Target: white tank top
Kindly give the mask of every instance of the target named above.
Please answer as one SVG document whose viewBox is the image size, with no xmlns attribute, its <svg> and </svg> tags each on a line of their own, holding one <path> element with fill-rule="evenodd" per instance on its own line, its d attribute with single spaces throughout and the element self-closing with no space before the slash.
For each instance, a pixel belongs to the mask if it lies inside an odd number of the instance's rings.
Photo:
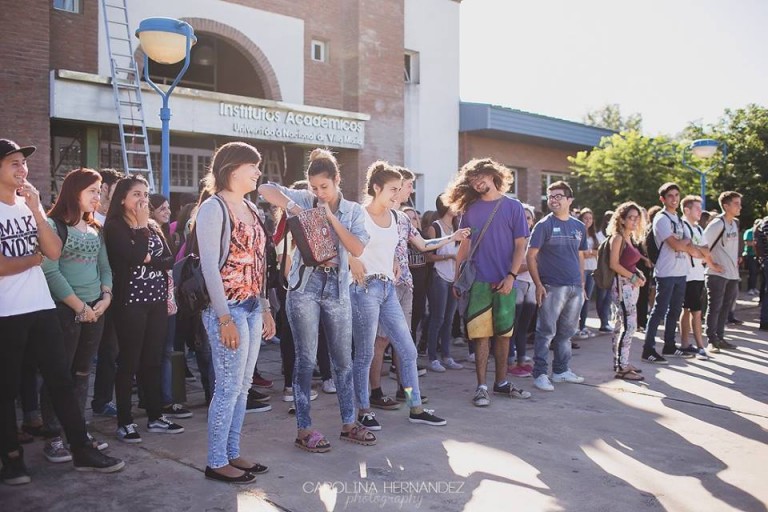
<svg viewBox="0 0 768 512">
<path fill-rule="evenodd" d="M 383 274 L 394 281 L 394 265 L 395 251 L 399 238 L 396 221 L 390 210 L 388 210 L 390 223 L 389 227 L 383 228 L 376 224 L 368 212 L 366 208 L 363 208 L 365 216 L 365 228 L 369 235 L 370 239 L 359 259 L 364 264 L 366 271 L 366 275 Z"/>
</svg>

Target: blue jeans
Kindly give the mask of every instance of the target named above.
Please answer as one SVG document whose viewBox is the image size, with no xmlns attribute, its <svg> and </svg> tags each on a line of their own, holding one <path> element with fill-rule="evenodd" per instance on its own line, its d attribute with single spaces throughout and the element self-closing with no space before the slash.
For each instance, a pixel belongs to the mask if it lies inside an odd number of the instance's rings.
<svg viewBox="0 0 768 512">
<path fill-rule="evenodd" d="M 350 301 L 339 294 L 338 277 L 335 272 L 327 273 L 315 270 L 307 280 L 303 290 L 288 291 L 286 301 L 286 309 L 295 346 L 295 362 L 292 382 L 293 386 L 297 425 L 298 429 L 308 429 L 312 424 L 310 414 L 310 397 L 312 376 L 318 351 L 318 337 L 321 321 L 326 336 L 342 423 L 351 424 L 355 422 L 351 351 L 352 339 Z"/>
<path fill-rule="evenodd" d="M 585 286 L 585 300 L 580 313 L 579 331 L 585 329 L 588 315 L 589 303 L 595 288 L 595 283 L 593 273 L 595 271 L 589 270 L 584 270 Z M 600 316 L 601 320 L 601 326 L 603 326 L 603 316 Z M 606 325 L 608 316 L 605 314 L 606 322 Z"/>
<path fill-rule="evenodd" d="M 437 343 L 440 342 L 442 357 L 446 358 L 450 357 L 450 344 L 453 319 L 457 306 L 457 302 L 451 290 L 452 283 L 444 280 L 438 274 L 434 272 L 429 288 L 429 303 L 430 311 L 427 337 L 428 349 L 428 356 L 430 361 L 437 360 Z"/>
<path fill-rule="evenodd" d="M 648 319 L 643 350 L 644 355 L 654 349 L 656 334 L 661 322 L 666 316 L 664 338 L 664 350 L 675 350 L 675 335 L 677 324 L 681 314 L 684 300 L 686 285 L 686 276 L 679 277 L 656 277 L 656 293 L 655 302 Z"/>
<path fill-rule="evenodd" d="M 176 318 L 175 314 L 168 317 L 168 332 L 164 348 L 162 361 L 161 374 L 161 393 L 162 405 L 165 406 L 172 404 L 174 402 L 172 394 L 172 373 L 171 356 L 174 349 Z"/>
<path fill-rule="evenodd" d="M 203 321 L 209 338 L 216 379 L 208 417 L 208 466 L 215 469 L 228 465 L 230 460 L 240 457 L 240 438 L 253 371 L 259 354 L 262 331 L 262 316 L 259 298 L 255 297 L 242 301 L 228 301 L 231 316 L 238 330 L 240 341 L 237 349 L 229 349 L 222 344 L 218 317 L 212 307 L 203 311 Z"/>
<path fill-rule="evenodd" d="M 534 349 L 534 361 L 533 378 L 548 373 L 548 360 L 550 343 L 554 343 L 554 355 L 552 367 L 553 373 L 562 373 L 568 370 L 571 357 L 571 344 L 570 339 L 577 331 L 579 315 L 583 302 L 583 290 L 581 286 L 562 286 L 544 285 L 547 292 L 538 311 Z"/>
<path fill-rule="evenodd" d="M 378 325 L 383 330 L 400 359 L 400 367 L 401 383 L 404 388 L 412 388 L 411 406 L 416 407 L 422 405 L 416 367 L 417 351 L 396 292 L 396 287 L 392 281 L 370 278 L 364 285 L 352 284 L 350 290 L 355 349 L 353 368 L 355 394 L 358 408 L 367 410 L 370 406 L 369 373 L 374 351 L 374 346 Z"/>
<path fill-rule="evenodd" d="M 596 295 L 596 307 L 598 316 L 600 320 L 600 328 L 606 329 L 609 325 L 611 310 L 611 299 L 610 290 L 608 289 L 597 288 Z"/>
</svg>

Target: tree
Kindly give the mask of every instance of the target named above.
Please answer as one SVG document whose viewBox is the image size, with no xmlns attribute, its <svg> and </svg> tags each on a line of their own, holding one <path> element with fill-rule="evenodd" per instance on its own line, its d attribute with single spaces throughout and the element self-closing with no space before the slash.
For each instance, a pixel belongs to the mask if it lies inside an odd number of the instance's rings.
<svg viewBox="0 0 768 512">
<path fill-rule="evenodd" d="M 582 207 L 589 207 L 595 211 L 598 219 L 607 209 L 613 209 L 622 202 L 633 200 L 646 208 L 659 204 L 658 187 L 669 180 L 679 184 L 683 195 L 698 192 L 698 181 L 681 165 L 679 157 L 681 145 L 664 137 L 651 138 L 644 136 L 635 130 L 603 138 L 599 146 L 589 151 L 581 151 L 574 157 L 569 158 L 578 189 L 577 203 Z"/>
<path fill-rule="evenodd" d="M 631 114 L 625 118 L 622 116 L 619 104 L 608 104 L 599 109 L 591 111 L 584 116 L 583 121 L 586 124 L 612 130 L 617 132 L 642 131 L 642 116 L 638 113 Z"/>
</svg>

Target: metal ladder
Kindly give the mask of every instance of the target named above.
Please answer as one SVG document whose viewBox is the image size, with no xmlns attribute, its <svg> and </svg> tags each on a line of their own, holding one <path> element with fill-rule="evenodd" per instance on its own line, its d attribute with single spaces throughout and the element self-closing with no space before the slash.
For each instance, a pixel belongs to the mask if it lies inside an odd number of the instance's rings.
<svg viewBox="0 0 768 512">
<path fill-rule="evenodd" d="M 142 100 L 140 74 L 135 60 L 127 10 L 127 0 L 101 0 L 110 64 L 115 108 L 117 113 L 124 172 L 131 174 L 142 174 L 149 183 L 150 192 L 154 192 L 156 187 L 155 177 L 153 173 Z"/>
</svg>

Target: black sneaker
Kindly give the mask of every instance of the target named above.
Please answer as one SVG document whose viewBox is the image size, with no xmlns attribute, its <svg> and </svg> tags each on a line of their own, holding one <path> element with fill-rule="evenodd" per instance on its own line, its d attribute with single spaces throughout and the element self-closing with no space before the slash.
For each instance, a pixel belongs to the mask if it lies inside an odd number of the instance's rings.
<svg viewBox="0 0 768 512">
<path fill-rule="evenodd" d="M 379 431 L 382 429 L 381 425 L 377 421 L 373 412 L 365 413 L 358 416 L 358 422 L 364 426 L 369 430 L 374 431 Z"/>
<path fill-rule="evenodd" d="M 406 402 L 406 396 L 403 388 L 401 386 L 396 393 L 396 400 L 399 402 Z M 429 400 L 427 396 L 422 394 L 421 397 L 421 403 L 423 404 L 427 404 Z"/>
<path fill-rule="evenodd" d="M 668 364 L 668 361 L 654 350 L 643 354 L 641 358 L 643 361 L 654 364 Z"/>
<path fill-rule="evenodd" d="M 3 466 L 0 472 L 0 480 L 7 485 L 21 485 L 30 483 L 31 479 L 24 463 L 23 456 L 23 451 L 20 447 L 18 457 L 12 458 L 5 454 L 1 455 Z"/>
<path fill-rule="evenodd" d="M 424 409 L 421 413 L 417 414 L 412 412 L 409 416 L 409 422 L 414 423 L 419 423 L 428 425 L 433 426 L 443 426 L 447 424 L 447 421 L 432 414 L 435 411 L 431 410 Z"/>
<path fill-rule="evenodd" d="M 89 445 L 78 448 L 72 450 L 74 468 L 78 471 L 90 472 L 111 473 L 121 470 L 125 465 L 124 461 L 116 458 L 110 457 L 102 453 L 97 449 Z"/>
<path fill-rule="evenodd" d="M 267 412 L 272 410 L 272 406 L 270 404 L 257 401 L 253 400 L 249 398 L 246 404 L 246 414 L 251 413 L 256 413 Z"/>
<path fill-rule="evenodd" d="M 180 425 L 173 423 L 163 416 L 161 416 L 155 420 L 148 422 L 147 427 L 148 432 L 156 433 L 177 434 L 184 432 L 184 428 Z"/>
<path fill-rule="evenodd" d="M 737 348 L 737 346 L 725 340 L 720 339 L 722 340 L 719 340 L 720 349 L 733 350 Z"/>
<path fill-rule="evenodd" d="M 117 432 L 117 438 L 121 441 L 134 444 L 137 443 L 141 443 L 142 439 L 140 435 L 137 430 L 137 425 L 134 423 L 118 427 Z"/>
<path fill-rule="evenodd" d="M 693 354 L 694 356 L 698 353 L 698 349 L 696 346 L 690 345 L 686 347 L 680 347 L 680 350 L 687 353 Z"/>
<path fill-rule="evenodd" d="M 185 380 L 188 382 L 195 382 L 196 378 L 187 365 L 185 363 Z"/>
<path fill-rule="evenodd" d="M 182 419 L 192 417 L 193 413 L 189 410 L 185 408 L 180 404 L 176 403 L 169 405 L 162 408 L 161 411 L 163 415 L 169 418 Z"/>
<path fill-rule="evenodd" d="M 417 364 L 417 375 L 420 376 L 425 376 L 427 373 L 427 367 L 423 365 Z"/>
<path fill-rule="evenodd" d="M 664 356 L 668 356 L 686 358 L 693 358 L 695 354 L 693 353 L 684 351 L 676 347 L 668 349 L 663 349 L 662 353 Z"/>
<path fill-rule="evenodd" d="M 248 392 L 248 400 L 251 401 L 261 402 L 263 403 L 268 402 L 271 398 L 271 396 L 260 392 L 254 389 L 250 389 Z"/>
</svg>

